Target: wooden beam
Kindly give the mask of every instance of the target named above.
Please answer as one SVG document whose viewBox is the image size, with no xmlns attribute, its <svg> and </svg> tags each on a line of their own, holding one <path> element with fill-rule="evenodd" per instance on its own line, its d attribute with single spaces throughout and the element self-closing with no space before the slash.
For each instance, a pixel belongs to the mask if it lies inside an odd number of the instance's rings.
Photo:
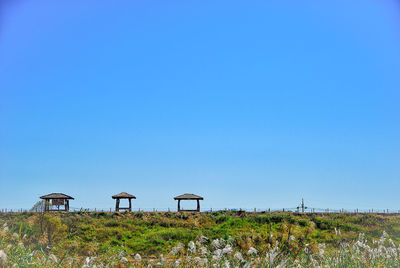
<svg viewBox="0 0 400 268">
<path fill-rule="evenodd" d="M 119 209 L 120 200 L 118 197 L 116 200 L 116 209 L 114 209 L 118 212 L 120 208 Z"/>
<path fill-rule="evenodd" d="M 49 211 L 49 201 L 50 203 L 49 199 L 45 199 L 45 207 L 44 211 L 47 212 Z"/>
</svg>

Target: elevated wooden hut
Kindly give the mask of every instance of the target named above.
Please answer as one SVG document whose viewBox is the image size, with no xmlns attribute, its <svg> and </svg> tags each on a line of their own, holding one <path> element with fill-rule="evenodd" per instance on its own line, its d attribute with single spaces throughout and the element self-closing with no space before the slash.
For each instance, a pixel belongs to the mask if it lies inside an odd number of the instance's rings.
<svg viewBox="0 0 400 268">
<path fill-rule="evenodd" d="M 178 207 L 178 212 L 181 211 L 194 211 L 199 212 L 200 210 L 200 200 L 203 200 L 203 197 L 193 194 L 185 193 L 185 194 L 174 197 L 175 198 L 173 199 L 178 201 L 177 209 Z M 182 210 L 180 206 L 180 201 L 182 200 L 196 200 L 197 202 L 197 209 L 193 210 Z"/>
<path fill-rule="evenodd" d="M 44 210 L 45 212 L 54 211 L 69 211 L 69 200 L 74 200 L 74 198 L 68 195 L 61 193 L 50 193 L 52 194 L 44 195 L 39 198 L 45 200 L 45 206 Z"/>
<path fill-rule="evenodd" d="M 131 201 L 132 199 L 136 199 L 136 197 L 132 195 L 125 192 L 122 192 L 118 194 L 112 196 L 113 199 L 116 199 L 116 204 L 115 211 L 118 211 L 123 210 L 131 212 L 132 210 L 132 206 Z M 128 199 L 129 201 L 129 207 L 120 207 L 120 200 L 122 199 Z"/>
</svg>

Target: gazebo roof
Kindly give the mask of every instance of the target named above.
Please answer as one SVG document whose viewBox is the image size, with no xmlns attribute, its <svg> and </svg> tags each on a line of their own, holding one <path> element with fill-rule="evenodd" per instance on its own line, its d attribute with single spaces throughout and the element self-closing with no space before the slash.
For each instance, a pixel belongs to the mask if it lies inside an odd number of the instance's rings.
<svg viewBox="0 0 400 268">
<path fill-rule="evenodd" d="M 174 200 L 203 200 L 203 197 L 193 194 L 186 193 L 175 197 L 174 196 Z"/>
<path fill-rule="evenodd" d="M 40 197 L 40 199 L 70 199 L 74 200 L 74 198 L 68 195 L 61 193 L 50 193 L 52 194 L 45 195 Z"/>
<path fill-rule="evenodd" d="M 130 199 L 128 198 L 136 199 L 136 197 L 135 196 L 125 192 L 122 192 L 118 194 L 112 196 L 113 199 L 122 198 L 126 198 Z"/>
</svg>

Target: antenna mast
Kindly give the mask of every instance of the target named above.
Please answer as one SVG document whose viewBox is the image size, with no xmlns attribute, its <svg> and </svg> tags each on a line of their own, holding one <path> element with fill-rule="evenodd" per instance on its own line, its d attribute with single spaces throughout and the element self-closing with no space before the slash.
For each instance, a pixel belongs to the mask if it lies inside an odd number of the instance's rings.
<svg viewBox="0 0 400 268">
<path fill-rule="evenodd" d="M 308 207 L 306 207 L 304 203 L 304 199 L 302 197 L 302 200 L 301 205 L 297 207 L 297 211 L 298 210 L 301 208 L 303 214 L 305 211 L 305 209 L 308 209 Z"/>
</svg>

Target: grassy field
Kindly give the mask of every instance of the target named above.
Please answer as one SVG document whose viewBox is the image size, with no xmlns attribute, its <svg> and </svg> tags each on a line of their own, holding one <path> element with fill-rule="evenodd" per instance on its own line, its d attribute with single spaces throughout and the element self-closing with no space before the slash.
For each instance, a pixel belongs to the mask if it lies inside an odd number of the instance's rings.
<svg viewBox="0 0 400 268">
<path fill-rule="evenodd" d="M 75 212 L 73 213 L 8 213 L 0 215 L 0 248 L 6 257 L 2 259 L 3 265 L 14 263 L 21 265 L 25 261 L 27 266 L 33 266 L 39 257 L 58 265 L 80 267 L 85 263 L 89 266 L 94 261 L 124 266 L 144 264 L 155 260 L 159 264 L 171 265 L 194 260 L 196 253 L 198 258 L 207 258 L 207 265 L 214 260 L 219 264 L 224 265 L 223 258 L 218 259 L 219 249 L 222 257 L 227 252 L 226 260 L 241 262 L 239 253 L 244 260 L 256 265 L 257 255 L 261 262 L 272 252 L 279 252 L 279 262 L 286 261 L 294 264 L 298 258 L 304 258 L 305 254 L 322 254 L 332 257 L 338 256 L 339 250 L 349 243 L 361 242 L 372 248 L 380 240 L 383 246 L 397 249 L 400 242 L 400 215 L 379 214 L 325 214 L 265 213 L 220 212 L 204 213 L 148 213 L 144 212 L 126 213 L 95 213 Z M 200 255 L 200 248 L 208 252 Z M 392 261 L 397 261 L 397 254 Z M 386 242 L 382 242 L 383 235 Z"/>
</svg>

